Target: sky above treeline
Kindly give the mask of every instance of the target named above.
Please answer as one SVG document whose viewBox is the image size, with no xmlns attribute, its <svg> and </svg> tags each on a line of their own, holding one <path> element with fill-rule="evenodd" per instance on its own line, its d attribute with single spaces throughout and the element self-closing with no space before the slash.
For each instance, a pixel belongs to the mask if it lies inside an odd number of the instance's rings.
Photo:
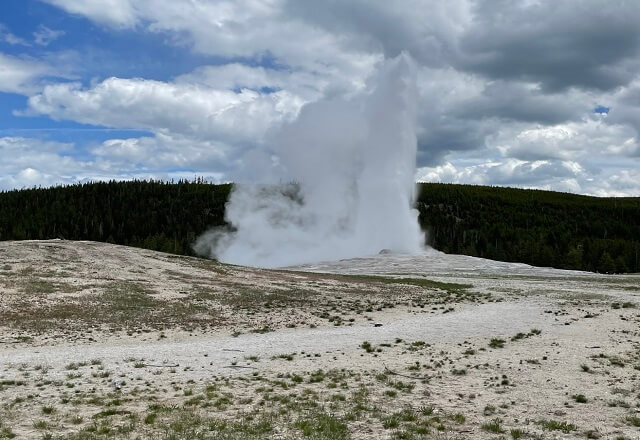
<svg viewBox="0 0 640 440">
<path fill-rule="evenodd" d="M 172 179 L 202 177 L 215 182 L 247 178 L 243 168 L 270 131 L 295 118 L 303 105 L 327 97 L 348 96 L 361 90 L 383 60 L 405 51 L 413 57 L 418 67 L 418 168 L 415 180 L 526 187 L 605 196 L 640 196 L 640 1 L 612 0 L 404 0 L 244 0 L 1 0 L 0 5 L 0 190 L 97 180 L 143 178 Z"/>
</svg>

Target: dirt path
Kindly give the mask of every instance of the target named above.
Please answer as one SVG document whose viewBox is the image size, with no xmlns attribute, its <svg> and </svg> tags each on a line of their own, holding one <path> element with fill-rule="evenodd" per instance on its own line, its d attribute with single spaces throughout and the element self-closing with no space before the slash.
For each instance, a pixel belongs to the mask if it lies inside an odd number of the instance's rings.
<svg viewBox="0 0 640 440">
<path fill-rule="evenodd" d="M 199 337 L 174 336 L 175 341 L 144 341 L 119 339 L 102 343 L 80 345 L 74 344 L 62 344 L 35 348 L 31 347 L 2 350 L 3 361 L 15 364 L 46 364 L 55 369 L 64 370 L 64 366 L 71 362 L 81 363 L 98 358 L 108 367 L 115 366 L 129 358 L 143 359 L 150 364 L 190 366 L 205 375 L 229 373 L 232 361 L 253 356 L 268 358 L 292 352 L 320 353 L 355 352 L 364 340 L 378 345 L 398 338 L 414 341 L 420 340 L 432 343 L 457 344 L 466 341 L 481 341 L 496 337 L 509 337 L 518 332 L 528 332 L 532 327 L 553 333 L 565 327 L 543 312 L 544 308 L 539 302 L 527 301 L 466 306 L 446 314 L 408 316 L 401 312 L 392 312 L 378 318 L 376 327 L 372 324 L 363 324 L 347 327 L 330 327 L 311 329 L 282 329 L 264 334 L 245 334 L 234 337 L 227 332 Z"/>
</svg>

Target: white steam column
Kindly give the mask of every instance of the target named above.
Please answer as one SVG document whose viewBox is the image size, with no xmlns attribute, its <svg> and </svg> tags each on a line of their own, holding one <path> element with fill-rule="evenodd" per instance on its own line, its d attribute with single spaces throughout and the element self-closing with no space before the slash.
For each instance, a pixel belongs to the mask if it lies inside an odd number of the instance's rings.
<svg viewBox="0 0 640 440">
<path fill-rule="evenodd" d="M 201 237 L 195 247 L 197 251 L 230 263 L 264 267 L 274 267 L 373 255 L 384 249 L 406 253 L 418 253 L 422 248 L 424 238 L 417 221 L 417 211 L 412 208 L 416 186 L 414 179 L 416 163 L 417 142 L 415 133 L 416 93 L 415 65 L 409 55 L 403 54 L 382 64 L 363 92 L 350 98 L 324 100 L 305 105 L 295 121 L 282 128 L 270 141 L 282 170 L 281 181 L 292 181 L 298 183 L 299 197 L 287 196 L 273 186 L 237 185 L 226 207 L 226 220 L 237 229 L 234 233 L 210 232 Z"/>
</svg>

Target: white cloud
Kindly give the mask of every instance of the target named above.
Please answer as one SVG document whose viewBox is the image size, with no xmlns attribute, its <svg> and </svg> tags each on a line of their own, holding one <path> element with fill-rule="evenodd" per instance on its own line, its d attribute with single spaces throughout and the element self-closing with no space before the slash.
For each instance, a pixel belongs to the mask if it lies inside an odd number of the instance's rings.
<svg viewBox="0 0 640 440">
<path fill-rule="evenodd" d="M 176 77 L 175 82 L 182 85 L 197 85 L 207 88 L 222 90 L 236 90 L 247 89 L 258 91 L 263 89 L 286 90 L 306 100 L 317 100 L 329 86 L 335 89 L 347 90 L 362 86 L 362 77 L 358 75 L 356 83 L 350 82 L 351 78 L 335 78 L 323 72 L 311 72 L 304 70 L 293 70 L 271 69 L 259 66 L 250 66 L 239 63 L 231 63 L 223 65 L 198 67 L 193 72 Z"/>
<path fill-rule="evenodd" d="M 37 30 L 33 33 L 34 39 L 35 44 L 42 46 L 48 46 L 52 42 L 60 37 L 66 33 L 61 30 L 54 30 L 47 27 L 43 25 L 40 25 Z"/>
<path fill-rule="evenodd" d="M 219 170 L 224 150 L 209 142 L 198 142 L 183 138 L 179 139 L 167 138 L 161 135 L 155 138 L 119 139 L 111 139 L 93 148 L 91 159 L 81 160 L 75 157 L 78 149 L 72 144 L 47 141 L 34 138 L 18 137 L 0 137 L 0 190 L 46 186 L 101 180 L 146 179 L 192 179 L 197 176 L 204 177 L 211 182 L 222 182 L 225 176 Z M 174 171 L 166 170 L 183 167 Z"/>
<path fill-rule="evenodd" d="M 499 185 L 515 187 L 539 189 L 586 194 L 598 196 L 637 196 L 640 192 L 640 160 L 628 165 L 628 169 L 622 169 L 611 166 L 589 171 L 577 162 L 557 160 L 531 161 L 525 161 L 514 159 L 499 160 L 480 162 L 471 165 L 448 162 L 438 166 L 420 168 L 416 175 L 417 181 L 452 183 L 461 183 L 483 185 Z"/>
<path fill-rule="evenodd" d="M 77 83 L 66 83 L 46 86 L 41 93 L 29 98 L 29 109 L 33 112 L 48 115 L 55 119 L 66 119 L 91 124 L 122 128 L 138 128 L 166 134 L 173 133 L 199 138 L 210 138 L 240 142 L 256 142 L 269 128 L 295 116 L 304 101 L 286 91 L 264 94 L 246 89 L 238 91 L 215 89 L 189 84 L 136 79 L 109 78 L 85 90 Z"/>
<path fill-rule="evenodd" d="M 524 159 L 564 159 L 568 160 L 585 159 L 591 159 L 595 156 L 606 156 L 610 155 L 625 156 L 637 156 L 640 152 L 640 146 L 634 129 L 628 126 L 619 124 L 611 124 L 605 118 L 591 117 L 582 120 L 549 126 L 526 127 L 519 130 L 515 127 L 505 127 L 487 139 L 488 145 L 499 150 L 503 156 Z"/>
<path fill-rule="evenodd" d="M 30 44 L 25 40 L 15 35 L 8 30 L 6 26 L 0 23 L 0 42 L 4 41 L 5 42 L 11 45 L 18 45 L 27 46 Z"/>
<path fill-rule="evenodd" d="M 43 0 L 54 5 L 60 7 L 73 14 L 82 15 L 97 22 L 116 27 L 122 28 L 134 26 L 137 21 L 136 12 L 132 3 L 128 0 L 84 0 L 80 1 L 74 0 Z"/>
<path fill-rule="evenodd" d="M 523 2 L 408 0 L 401 9 L 394 2 L 361 0 L 343 1 L 250 0 L 246 2 L 191 0 L 43 0 L 105 26 L 157 34 L 167 42 L 198 53 L 235 61 L 225 65 L 200 67 L 169 82 L 135 79 L 111 78 L 84 86 L 69 83 L 48 85 L 39 93 L 35 85 L 53 63 L 0 55 L 0 80 L 0 89 L 30 93 L 29 112 L 86 123 L 149 130 L 155 135 L 138 139 L 114 139 L 93 149 L 98 158 L 126 168 L 126 160 L 151 169 L 196 166 L 198 161 L 227 170 L 244 155 L 250 145 L 259 144 L 269 130 L 294 117 L 302 105 L 325 96 L 348 94 L 361 88 L 380 60 L 407 49 L 419 63 L 419 164 L 429 166 L 421 171 L 430 180 L 522 185 L 591 192 L 629 192 L 640 152 L 640 76 L 638 72 L 639 6 L 617 2 L 607 4 L 594 0 L 561 3 Z M 592 109 L 601 104 L 612 109 L 606 117 L 595 116 Z"/>
<path fill-rule="evenodd" d="M 42 140 L 17 137 L 1 137 L 0 142 L 0 185 L 1 189 L 28 187 L 39 185 L 50 185 L 64 182 L 69 183 L 75 181 L 73 175 L 84 168 L 83 164 L 75 160 L 68 155 L 72 151 L 73 146 L 65 143 L 41 141 Z"/>
<path fill-rule="evenodd" d="M 379 55 L 363 48 L 348 48 L 350 40 L 285 12 L 287 1 L 283 0 L 258 1 L 254 0 L 239 2 L 227 0 L 212 2 L 201 0 L 177 0 L 167 1 L 145 0 L 92 0 L 80 2 L 73 0 L 45 0 L 71 13 L 82 15 L 93 21 L 118 28 L 142 27 L 148 31 L 166 34 L 176 44 L 187 45 L 197 52 L 227 57 L 253 57 L 274 56 L 286 64 L 296 67 L 303 66 L 310 70 L 330 72 L 335 75 L 353 77 L 380 59 Z"/>
<path fill-rule="evenodd" d="M 53 73 L 51 68 L 46 64 L 29 58 L 12 56 L 0 53 L 0 92 L 21 93 L 28 93 L 37 90 L 37 82 L 41 76 Z"/>
<path fill-rule="evenodd" d="M 214 141 L 198 140 L 181 136 L 159 134 L 154 137 L 145 137 L 122 139 L 109 139 L 91 150 L 97 159 L 106 161 L 128 172 L 138 172 L 144 170 L 157 172 L 166 168 L 175 169 L 191 170 L 198 172 L 224 169 L 231 160 L 236 151 L 226 145 Z"/>
</svg>

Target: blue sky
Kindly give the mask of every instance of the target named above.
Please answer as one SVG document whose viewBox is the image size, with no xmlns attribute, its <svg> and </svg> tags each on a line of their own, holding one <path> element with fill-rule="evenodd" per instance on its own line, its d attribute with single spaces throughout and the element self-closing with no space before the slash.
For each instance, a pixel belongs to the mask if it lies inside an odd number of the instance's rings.
<svg viewBox="0 0 640 440">
<path fill-rule="evenodd" d="M 59 8 L 43 2 L 35 1 L 9 0 L 2 3 L 1 21 L 3 33 L 12 35 L 23 41 L 11 43 L 4 39 L 0 40 L 0 51 L 8 55 L 37 60 L 58 58 L 66 80 L 81 82 L 85 86 L 109 77 L 135 77 L 167 81 L 181 74 L 188 73 L 200 65 L 221 63 L 225 61 L 215 57 L 196 54 L 182 47 L 166 43 L 166 38 L 129 29 L 111 29 L 95 24 L 81 16 L 67 13 Z M 115 137 L 151 135 L 149 132 L 137 130 L 126 131 L 108 128 L 98 125 L 82 124 L 69 120 L 56 120 L 46 116 L 20 116 L 19 112 L 27 107 L 28 96 L 17 93 L 0 93 L 0 136 L 26 136 L 65 142 L 76 142 L 80 147 Z M 49 41 L 36 43 L 37 34 L 46 33 L 47 29 L 54 32 Z M 43 81 L 55 82 L 58 78 L 53 73 L 42 77 Z"/>
<path fill-rule="evenodd" d="M 215 182 L 250 178 L 270 167 L 268 134 L 296 118 L 303 105 L 326 97 L 355 94 L 374 76 L 380 62 L 405 50 L 418 64 L 418 180 L 529 187 L 598 195 L 640 195 L 640 29 L 640 3 L 616 1 L 510 2 L 508 6 L 489 1 L 453 0 L 449 2 L 411 0 L 401 9 L 391 2 L 362 0 L 315 2 L 248 2 L 191 0 L 6 0 L 0 3 L 0 189 L 66 184 L 98 179 L 205 177 Z"/>
</svg>

